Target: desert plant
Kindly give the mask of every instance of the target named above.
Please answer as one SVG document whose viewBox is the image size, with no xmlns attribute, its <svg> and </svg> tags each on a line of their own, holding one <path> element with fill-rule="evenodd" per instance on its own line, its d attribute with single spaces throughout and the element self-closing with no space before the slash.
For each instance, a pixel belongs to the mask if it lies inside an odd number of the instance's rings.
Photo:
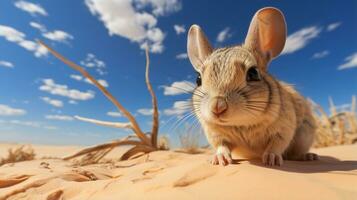
<svg viewBox="0 0 357 200">
<path fill-rule="evenodd" d="M 134 134 L 121 139 L 106 143 L 97 145 L 83 149 L 73 154 L 62 158 L 65 160 L 69 160 L 80 156 L 84 156 L 82 159 L 82 163 L 89 164 L 98 162 L 113 149 L 118 146 L 129 145 L 133 146 L 121 156 L 120 160 L 126 160 L 135 155 L 142 153 L 148 153 L 159 149 L 157 142 L 157 138 L 159 126 L 159 122 L 158 121 L 159 115 L 157 103 L 157 99 L 151 85 L 149 78 L 149 66 L 150 62 L 148 50 L 146 48 L 146 65 L 145 78 L 147 87 L 152 99 L 152 105 L 153 109 L 152 120 L 153 120 L 151 133 L 145 134 L 140 127 L 135 118 L 113 95 L 82 67 L 72 62 L 42 42 L 43 41 L 38 41 L 40 45 L 44 46 L 50 53 L 70 67 L 80 72 L 83 76 L 87 78 L 104 94 L 129 121 L 125 123 L 104 121 L 77 116 L 74 117 L 79 120 L 103 126 L 106 126 L 123 129 L 131 129 Z"/>
<path fill-rule="evenodd" d="M 8 150 L 8 154 L 7 157 L 1 159 L 0 162 L 0 166 L 7 163 L 12 163 L 24 161 L 32 160 L 34 159 L 36 154 L 31 146 L 26 146 L 22 145 L 22 146 L 15 148 L 11 148 Z"/>
<path fill-rule="evenodd" d="M 310 100 L 315 116 L 317 123 L 317 132 L 315 140 L 314 147 L 324 147 L 337 145 L 357 143 L 357 128 L 356 105 L 356 97 L 352 95 L 352 101 L 349 109 L 338 109 L 335 105 L 331 97 L 329 98 L 330 112 L 330 116 L 325 112 L 321 106 Z"/>
<path fill-rule="evenodd" d="M 185 126 L 183 130 L 179 135 L 180 144 L 182 149 L 181 151 L 187 153 L 194 154 L 199 153 L 201 152 L 200 147 L 199 140 L 200 142 L 200 134 L 199 130 L 192 127 L 186 126 Z"/>
<path fill-rule="evenodd" d="M 158 141 L 157 145 L 158 143 L 158 148 L 161 150 L 169 150 L 170 148 L 170 142 L 168 136 L 164 135 L 163 135 L 159 137 Z"/>
</svg>

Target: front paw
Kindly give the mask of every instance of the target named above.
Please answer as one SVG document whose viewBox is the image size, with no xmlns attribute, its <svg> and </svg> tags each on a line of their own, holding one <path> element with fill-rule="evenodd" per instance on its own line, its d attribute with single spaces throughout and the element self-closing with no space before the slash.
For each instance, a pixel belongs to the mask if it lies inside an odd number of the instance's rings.
<svg viewBox="0 0 357 200">
<path fill-rule="evenodd" d="M 214 165 L 220 165 L 225 166 L 229 164 L 232 164 L 232 159 L 230 151 L 227 147 L 223 146 L 219 146 L 211 162 Z"/>
<path fill-rule="evenodd" d="M 270 166 L 281 166 L 283 164 L 283 160 L 282 155 L 274 153 L 269 152 L 265 152 L 262 157 L 263 164 Z"/>
</svg>

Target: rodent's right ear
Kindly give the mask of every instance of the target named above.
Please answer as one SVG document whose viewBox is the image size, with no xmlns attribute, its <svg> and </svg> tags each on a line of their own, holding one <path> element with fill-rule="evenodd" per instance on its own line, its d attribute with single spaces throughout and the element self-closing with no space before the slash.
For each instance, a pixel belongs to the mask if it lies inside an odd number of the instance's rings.
<svg viewBox="0 0 357 200">
<path fill-rule="evenodd" d="M 213 50 L 207 38 L 201 29 L 198 25 L 192 25 L 189 30 L 188 32 L 187 51 L 189 59 L 196 71 L 201 72 L 202 70 L 204 60 L 211 54 Z"/>
</svg>

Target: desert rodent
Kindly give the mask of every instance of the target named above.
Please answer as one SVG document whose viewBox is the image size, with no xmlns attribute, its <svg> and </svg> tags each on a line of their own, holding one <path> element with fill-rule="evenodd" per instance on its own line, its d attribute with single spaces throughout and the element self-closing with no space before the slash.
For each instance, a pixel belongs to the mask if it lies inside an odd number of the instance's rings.
<svg viewBox="0 0 357 200">
<path fill-rule="evenodd" d="M 283 159 L 296 160 L 317 160 L 317 154 L 307 153 L 313 142 L 316 125 L 308 102 L 288 84 L 278 81 L 267 72 L 269 62 L 280 54 L 284 47 L 286 38 L 286 24 L 283 14 L 276 8 L 268 7 L 257 11 L 251 22 L 244 44 L 237 46 L 213 50 L 202 30 L 196 25 L 192 25 L 188 33 L 188 41 L 187 46 L 189 58 L 194 68 L 199 74 L 197 85 L 192 98 L 193 109 L 203 128 L 209 142 L 216 150 L 212 163 L 225 165 L 232 162 L 231 152 L 238 153 L 248 158 L 257 157 L 262 158 L 263 163 L 269 165 L 282 165 Z"/>
</svg>

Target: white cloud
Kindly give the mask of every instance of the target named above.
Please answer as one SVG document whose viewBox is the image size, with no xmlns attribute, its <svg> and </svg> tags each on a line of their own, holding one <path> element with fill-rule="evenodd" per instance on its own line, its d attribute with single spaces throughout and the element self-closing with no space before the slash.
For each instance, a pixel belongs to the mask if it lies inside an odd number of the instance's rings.
<svg viewBox="0 0 357 200">
<path fill-rule="evenodd" d="M 36 29 L 37 29 L 42 32 L 46 32 L 47 30 L 45 26 L 41 24 L 34 22 L 30 22 L 30 26 Z"/>
<path fill-rule="evenodd" d="M 322 29 L 316 26 L 312 26 L 310 27 L 306 27 L 295 32 L 288 36 L 286 41 L 285 46 L 281 54 L 288 54 L 293 53 L 303 48 L 313 39 L 319 36 L 321 30 Z"/>
<path fill-rule="evenodd" d="M 33 52 L 36 57 L 41 57 L 47 55 L 48 52 L 46 48 L 40 45 L 33 41 L 27 40 L 26 39 L 26 35 L 23 33 L 13 28 L 8 26 L 0 25 L 0 36 L 5 38 L 7 41 L 12 42 L 24 48 L 29 51 Z"/>
<path fill-rule="evenodd" d="M 184 101 L 178 101 L 174 102 L 173 107 L 168 109 L 165 109 L 164 112 L 165 115 L 175 115 L 180 116 L 189 111 L 190 109 L 191 103 L 192 105 L 191 100 L 188 100 Z"/>
<path fill-rule="evenodd" d="M 119 112 L 110 111 L 106 113 L 108 114 L 106 115 L 113 117 L 120 117 L 123 115 Z"/>
<path fill-rule="evenodd" d="M 187 53 L 183 53 L 176 55 L 176 59 L 187 59 L 188 57 Z"/>
<path fill-rule="evenodd" d="M 48 39 L 53 41 L 65 43 L 68 43 L 68 40 L 70 40 L 74 39 L 74 37 L 68 33 L 64 31 L 60 30 L 53 30 L 55 31 L 43 33 L 43 36 Z"/>
<path fill-rule="evenodd" d="M 46 103 L 51 105 L 55 107 L 63 107 L 63 102 L 59 100 L 48 98 L 50 97 L 41 97 L 42 100 Z"/>
<path fill-rule="evenodd" d="M 353 68 L 357 67 L 357 52 L 354 53 L 346 58 L 345 59 L 345 63 L 340 65 L 338 68 L 340 70 L 344 69 Z"/>
<path fill-rule="evenodd" d="M 179 25 L 175 24 L 174 27 L 174 29 L 177 35 L 178 35 L 182 34 L 186 32 L 186 29 L 184 25 Z"/>
<path fill-rule="evenodd" d="M 6 123 L 15 125 L 26 126 L 33 127 L 37 128 L 42 126 L 40 124 L 39 122 L 29 121 L 13 120 L 9 120 L 11 121 L 1 121 L 1 123 Z"/>
<path fill-rule="evenodd" d="M 78 102 L 74 100 L 69 100 L 68 103 L 73 105 L 78 104 Z"/>
<path fill-rule="evenodd" d="M 14 64 L 10 62 L 2 60 L 0 60 L 0 66 L 1 66 L 9 68 L 14 68 Z"/>
<path fill-rule="evenodd" d="M 35 121 L 31 121 L 15 120 L 0 120 L 0 124 L 12 125 L 23 126 L 31 127 L 36 128 L 43 128 L 49 130 L 54 130 L 58 128 L 54 126 L 49 126 L 44 124 L 40 122 Z"/>
<path fill-rule="evenodd" d="M 69 43 L 69 40 L 73 40 L 74 38 L 72 35 L 62 30 L 58 30 L 48 31 L 45 25 L 40 24 L 35 22 L 30 22 L 30 26 L 37 29 L 41 32 L 43 37 L 56 42 Z"/>
<path fill-rule="evenodd" d="M 174 82 L 169 86 L 160 86 L 164 88 L 164 95 L 172 95 L 170 96 L 177 95 L 191 93 L 194 89 L 195 88 L 195 84 L 191 82 L 187 81 L 176 81 L 178 82 Z"/>
<path fill-rule="evenodd" d="M 319 59 L 325 57 L 330 54 L 330 52 L 326 50 L 319 52 L 313 54 L 312 58 L 317 59 Z"/>
<path fill-rule="evenodd" d="M 71 74 L 70 77 L 71 78 L 75 80 L 79 81 L 83 80 L 83 77 L 79 75 Z"/>
<path fill-rule="evenodd" d="M 22 0 L 18 1 L 16 1 L 14 5 L 18 8 L 34 16 L 38 14 L 40 15 L 47 16 L 48 14 L 44 8 L 39 4 L 36 4 Z"/>
<path fill-rule="evenodd" d="M 342 23 L 340 22 L 334 22 L 336 23 L 329 24 L 327 27 L 327 31 L 332 31 L 339 27 Z"/>
<path fill-rule="evenodd" d="M 99 79 L 97 80 L 99 83 L 100 84 L 104 87 L 109 87 L 109 85 L 107 81 L 103 79 Z M 94 83 L 92 81 L 87 78 L 85 80 L 86 83 L 90 83 L 88 84 L 94 85 Z"/>
<path fill-rule="evenodd" d="M 21 116 L 26 114 L 27 112 L 25 110 L 17 108 L 13 108 L 7 105 L 1 104 L 0 105 L 0 116 Z"/>
<path fill-rule="evenodd" d="M 141 108 L 142 109 L 138 109 L 137 112 L 142 115 L 148 116 L 153 114 L 153 109 Z"/>
<path fill-rule="evenodd" d="M 46 115 L 45 118 L 50 120 L 54 120 L 67 121 L 72 121 L 75 119 L 71 116 L 65 115 Z"/>
<path fill-rule="evenodd" d="M 103 75 L 107 72 L 105 72 L 106 65 L 104 61 L 98 59 L 94 54 L 90 53 L 89 52 L 86 56 L 86 58 L 84 60 L 80 61 L 80 64 L 86 67 L 91 68 L 95 68 L 97 72 L 101 75 Z"/>
<path fill-rule="evenodd" d="M 57 84 L 51 79 L 44 79 L 42 80 L 43 84 L 38 88 L 42 91 L 45 91 L 51 94 L 56 95 L 67 97 L 74 100 L 80 100 L 84 101 L 86 100 L 93 99 L 95 96 L 94 92 L 89 90 L 85 92 L 84 92 L 77 90 L 68 88 L 68 86 L 67 85 L 63 85 Z"/>
<path fill-rule="evenodd" d="M 156 16 L 160 16 L 169 14 L 181 10 L 182 6 L 181 2 L 178 0 L 134 0 L 134 3 L 136 3 L 136 7 L 140 9 L 140 8 L 144 8 L 146 6 L 151 6 L 152 10 L 152 13 Z"/>
<path fill-rule="evenodd" d="M 230 34 L 230 29 L 231 28 L 227 27 L 220 32 L 219 33 L 217 36 L 216 41 L 220 43 L 224 42 L 232 36 L 231 32 Z"/>
<path fill-rule="evenodd" d="M 94 85 L 94 83 L 87 78 L 83 79 L 85 78 L 79 75 L 75 75 L 73 74 L 69 76 L 71 77 L 70 78 L 74 79 L 75 80 L 80 81 L 84 80 L 83 81 L 92 85 Z M 104 87 L 109 87 L 109 85 L 107 81 L 103 79 L 98 79 L 97 81 Z"/>
<path fill-rule="evenodd" d="M 181 8 L 179 0 L 120 0 L 122 1 L 114 0 L 108 0 L 104 1 L 100 0 L 85 0 L 86 4 L 93 15 L 98 16 L 108 30 L 110 35 L 117 35 L 123 37 L 139 44 L 140 48 L 144 49 L 148 46 L 150 51 L 154 53 L 161 53 L 164 49 L 163 42 L 165 35 L 162 30 L 157 27 L 157 17 L 166 14 L 177 11 Z M 141 10 L 147 6 L 152 6 L 152 13 Z"/>
</svg>

